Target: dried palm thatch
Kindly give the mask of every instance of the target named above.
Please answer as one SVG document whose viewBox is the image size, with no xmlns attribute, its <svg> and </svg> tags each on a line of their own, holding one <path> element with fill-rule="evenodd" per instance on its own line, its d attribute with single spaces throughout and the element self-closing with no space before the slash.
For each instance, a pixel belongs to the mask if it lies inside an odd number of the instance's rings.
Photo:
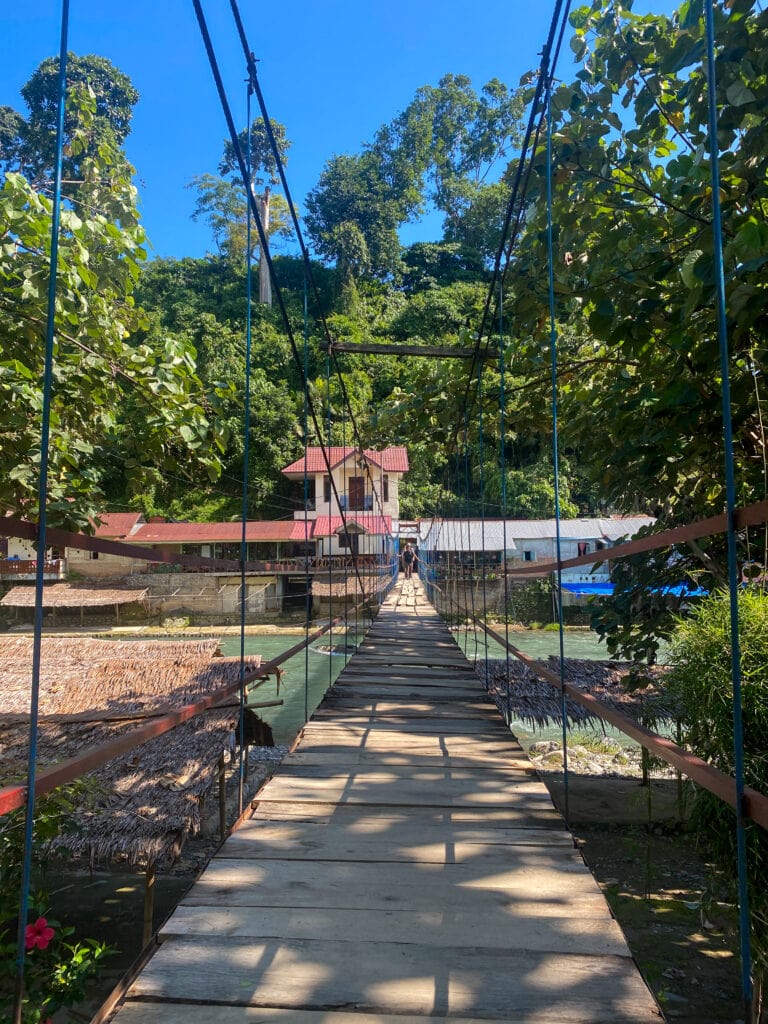
<svg viewBox="0 0 768 1024">
<path fill-rule="evenodd" d="M 123 856 L 133 863 L 177 856 L 185 837 L 200 828 L 200 800 L 215 781 L 221 754 L 232 746 L 240 709 L 230 706 L 212 709 L 89 773 L 87 792 L 75 813 L 75 830 L 57 838 L 56 846 L 77 853 L 89 853 L 91 860 Z M 45 651 L 41 673 L 41 715 L 38 745 L 38 769 L 43 769 L 132 730 L 131 715 L 148 709 L 183 705 L 239 681 L 240 659 L 215 657 L 218 641 L 188 645 L 196 650 L 187 652 L 185 644 L 81 641 L 85 646 L 78 652 L 78 641 L 65 640 L 72 653 L 67 661 L 62 649 Z M 28 752 L 28 732 L 18 715 L 0 715 L 0 778 L 6 782 L 23 778 Z M 0 695 L 5 709 L 28 708 L 29 664 L 23 671 L 0 675 Z M 51 721 L 46 715 L 86 713 L 93 712 L 93 721 Z M 99 647 L 126 649 L 123 657 L 100 657 Z M 2 668 L 27 660 L 17 655 L 16 663 L 0 649 Z M 108 721 L 98 718 L 107 710 L 127 720 Z M 258 668 L 261 657 L 248 658 L 247 669 Z M 140 657 L 130 657 L 129 648 L 143 648 Z M 88 648 L 98 656 L 89 661 Z M 43 647 L 57 643 L 49 639 Z"/>
<path fill-rule="evenodd" d="M 139 602 L 146 598 L 149 589 L 135 589 L 131 590 L 89 586 L 67 583 L 48 584 L 43 589 L 43 606 L 47 608 L 71 608 L 94 607 L 125 604 Z M 8 607 L 25 608 L 36 607 L 36 588 L 32 586 L 18 586 L 12 588 L 0 601 L 0 605 Z"/>
<path fill-rule="evenodd" d="M 190 644 L 171 642 L 119 642 L 49 638 L 43 640 L 41 663 L 39 711 L 41 715 L 73 714 L 94 710 L 132 713 L 163 704 L 181 705 L 220 686 L 223 666 L 230 660 L 213 657 L 218 650 L 218 641 L 195 642 Z M 16 655 L 6 654 L 5 644 L 0 645 L 0 694 L 5 714 L 23 713 L 28 710 L 32 657 L 32 642 L 30 638 L 12 638 L 28 642 L 25 650 L 15 643 Z"/>
<path fill-rule="evenodd" d="M 132 659 L 155 658 L 160 654 L 166 657 L 202 655 L 215 658 L 220 652 L 220 641 L 216 639 L 176 640 L 108 640 L 76 636 L 68 637 L 42 637 L 42 653 L 44 661 L 55 658 L 60 660 L 88 662 L 95 659 L 128 657 Z M 33 638 L 29 635 L 7 636 L 3 634 L 0 638 L 0 663 L 18 658 L 27 658 L 31 664 Z"/>
<path fill-rule="evenodd" d="M 663 689 L 659 684 L 632 691 L 627 688 L 627 681 L 634 666 L 630 662 L 601 661 L 566 658 L 564 662 L 564 680 L 647 727 L 674 718 L 674 710 L 666 701 Z M 476 671 L 499 706 L 505 708 L 509 706 L 512 717 L 539 727 L 562 723 L 560 692 L 557 687 L 536 675 L 532 668 L 511 656 L 508 673 L 506 660 L 489 660 L 487 676 L 484 661 L 476 662 Z M 569 722 L 601 722 L 588 708 L 571 699 L 566 698 L 566 712 Z M 549 671 L 560 675 L 560 658 L 551 655 L 545 664 Z M 660 681 L 663 670 L 656 669 L 653 676 Z M 506 693 L 509 679 L 509 699 Z"/>
</svg>

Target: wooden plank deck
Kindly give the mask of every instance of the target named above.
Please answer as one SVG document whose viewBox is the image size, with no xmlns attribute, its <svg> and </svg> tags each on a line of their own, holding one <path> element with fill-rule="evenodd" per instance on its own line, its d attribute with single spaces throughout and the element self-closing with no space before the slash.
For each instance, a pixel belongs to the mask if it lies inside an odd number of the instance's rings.
<svg viewBox="0 0 768 1024">
<path fill-rule="evenodd" d="M 418 580 L 395 587 L 360 647 L 304 730 L 297 748 L 255 798 L 251 818 L 231 836 L 163 928 L 160 947 L 130 989 L 114 1024 L 425 1024 L 443 1019 L 459 1024 L 503 1021 L 507 1024 L 657 1024 L 662 1018 L 631 957 L 624 937 L 525 754 L 505 726 L 445 625 L 425 600 Z"/>
</svg>

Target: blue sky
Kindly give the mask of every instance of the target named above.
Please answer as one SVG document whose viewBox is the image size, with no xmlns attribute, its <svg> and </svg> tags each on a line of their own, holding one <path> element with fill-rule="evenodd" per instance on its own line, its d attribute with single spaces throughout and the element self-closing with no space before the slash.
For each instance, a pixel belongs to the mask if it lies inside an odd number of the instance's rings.
<svg viewBox="0 0 768 1024">
<path fill-rule="evenodd" d="M 287 0 L 269 4 L 240 0 L 240 9 L 251 47 L 260 61 L 260 81 L 270 115 L 285 124 L 292 144 L 287 169 L 289 184 L 299 208 L 332 154 L 358 151 L 379 126 L 405 107 L 419 86 L 436 83 L 446 72 L 467 74 L 477 88 L 493 77 L 515 86 L 524 72 L 536 65 L 554 5 L 544 0 L 486 0 L 476 5 L 450 0 L 434 3 L 421 0 Z M 195 196 L 186 186 L 195 175 L 216 171 L 226 129 L 190 0 L 70 0 L 70 51 L 105 55 L 131 78 L 141 95 L 126 149 L 137 170 L 143 220 L 156 256 L 202 256 L 212 246 L 207 228 L 190 220 Z M 24 110 L 19 90 L 43 58 L 58 52 L 61 4 L 53 0 L 6 2 L 0 12 L 0 34 L 5 43 L 0 69 L 0 102 Z M 238 125 L 245 125 L 245 67 L 227 0 L 204 0 L 204 8 Z M 409 227 L 405 241 L 439 236 L 439 222 Z M 642 0 L 634 9 L 668 12 L 676 6 L 669 0 Z M 570 50 L 564 49 L 559 70 L 567 78 L 572 68 Z"/>
</svg>

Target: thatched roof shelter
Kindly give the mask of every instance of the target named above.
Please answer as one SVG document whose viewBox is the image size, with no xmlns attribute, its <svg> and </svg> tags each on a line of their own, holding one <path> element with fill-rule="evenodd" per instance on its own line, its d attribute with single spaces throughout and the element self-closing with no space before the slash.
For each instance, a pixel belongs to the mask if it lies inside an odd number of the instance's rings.
<svg viewBox="0 0 768 1024">
<path fill-rule="evenodd" d="M 119 589 L 68 583 L 54 583 L 43 587 L 43 607 L 48 608 L 68 608 L 99 607 L 140 602 L 146 598 L 149 589 Z M 0 601 L 0 605 L 7 607 L 26 608 L 36 607 L 36 588 L 32 586 L 15 586 Z"/>
<path fill-rule="evenodd" d="M 631 691 L 626 685 L 634 664 L 625 662 L 565 658 L 564 680 L 641 724 L 648 726 L 674 718 L 673 710 L 666 700 L 662 686 L 654 685 Z M 476 671 L 500 706 L 507 707 L 507 679 L 509 679 L 509 705 L 512 717 L 539 728 L 562 723 L 560 690 L 534 673 L 536 672 L 510 654 L 508 674 L 506 660 L 489 660 L 486 680 L 485 662 L 480 658 L 476 663 Z M 569 723 L 600 722 L 585 706 L 571 699 L 566 699 L 566 711 Z M 549 671 L 560 675 L 560 658 L 551 655 L 545 664 Z M 664 670 L 657 668 L 653 670 L 654 678 L 661 680 Z"/>
<path fill-rule="evenodd" d="M 44 638 L 40 682 L 40 713 L 38 766 L 41 770 L 127 732 L 153 712 L 185 704 L 239 681 L 240 659 L 216 657 L 219 641 L 190 642 L 130 642 Z M 58 837 L 57 846 L 79 853 L 87 852 L 92 860 L 125 855 L 132 863 L 177 856 L 185 837 L 200 828 L 200 800 L 215 782 L 222 753 L 231 746 L 240 711 L 234 699 L 229 706 L 213 709 L 105 764 L 87 776 L 89 786 L 75 813 L 76 831 Z M 28 748 L 28 720 L 32 638 L 14 637 L 0 640 L 0 699 L 5 712 L 0 718 L 0 781 L 24 778 Z M 246 669 L 258 668 L 261 657 L 248 658 Z"/>
</svg>

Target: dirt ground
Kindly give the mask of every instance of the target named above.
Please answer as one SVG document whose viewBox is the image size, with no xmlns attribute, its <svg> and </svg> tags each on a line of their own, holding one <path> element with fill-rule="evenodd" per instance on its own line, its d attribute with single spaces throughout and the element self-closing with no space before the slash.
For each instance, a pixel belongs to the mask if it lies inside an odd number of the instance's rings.
<svg viewBox="0 0 768 1024">
<path fill-rule="evenodd" d="M 679 819 L 678 788 L 675 780 L 653 780 L 649 790 L 638 779 L 569 773 L 568 812 L 570 826 L 580 850 L 607 897 L 640 968 L 670 1024 L 734 1024 L 741 1019 L 737 944 L 731 908 L 710 898 L 711 872 Z M 118 950 L 93 988 L 88 1004 L 66 1014 L 57 1015 L 55 1024 L 87 1022 L 140 952 L 141 944 L 144 872 L 120 867 L 92 872 L 75 865 L 58 864 L 50 875 L 55 917 L 76 926 L 81 934 L 106 940 Z M 155 927 L 163 921 L 199 874 L 219 844 L 214 822 L 204 835 L 187 842 L 181 861 L 175 867 L 159 870 L 156 887 Z M 565 813 L 565 796 L 562 772 L 542 770 L 541 775 L 560 811 Z"/>
<path fill-rule="evenodd" d="M 612 910 L 626 936 L 632 953 L 669 1022 L 676 1024 L 735 1024 L 742 1021 L 738 948 L 735 913 L 721 898 L 721 888 L 681 819 L 678 786 L 676 779 L 652 779 L 650 786 L 643 786 L 638 778 L 598 777 L 569 773 L 568 814 L 570 828 L 588 866 L 605 893 Z M 566 802 L 562 772 L 540 772 L 558 809 L 565 814 Z"/>
</svg>

